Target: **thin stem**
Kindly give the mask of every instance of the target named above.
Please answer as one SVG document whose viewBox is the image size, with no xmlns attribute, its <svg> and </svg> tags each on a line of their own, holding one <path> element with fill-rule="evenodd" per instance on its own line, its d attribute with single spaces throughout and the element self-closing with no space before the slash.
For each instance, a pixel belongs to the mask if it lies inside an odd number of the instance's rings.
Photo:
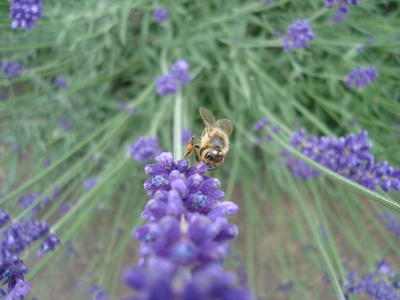
<svg viewBox="0 0 400 300">
<path fill-rule="evenodd" d="M 182 146 L 181 137 L 182 123 L 181 119 L 182 113 L 182 98 L 181 93 L 178 93 L 175 100 L 174 115 L 173 121 L 174 123 L 173 139 L 174 143 L 174 157 L 176 161 L 182 157 L 182 149 L 181 151 Z"/>
</svg>

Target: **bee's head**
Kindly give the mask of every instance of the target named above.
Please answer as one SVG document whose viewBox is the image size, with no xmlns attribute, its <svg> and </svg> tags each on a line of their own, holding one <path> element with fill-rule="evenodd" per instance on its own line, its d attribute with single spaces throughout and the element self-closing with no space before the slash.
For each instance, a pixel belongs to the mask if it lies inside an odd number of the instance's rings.
<svg viewBox="0 0 400 300">
<path fill-rule="evenodd" d="M 214 153 L 210 151 L 208 152 L 206 152 L 204 156 L 207 162 L 209 162 L 213 164 L 219 164 L 223 162 L 224 158 L 224 156 L 223 155 L 219 155 Z"/>
</svg>

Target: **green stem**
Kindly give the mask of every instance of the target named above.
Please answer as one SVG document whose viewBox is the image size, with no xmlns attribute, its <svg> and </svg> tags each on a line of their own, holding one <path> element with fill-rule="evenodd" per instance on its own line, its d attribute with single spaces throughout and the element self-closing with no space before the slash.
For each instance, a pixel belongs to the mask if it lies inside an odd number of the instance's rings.
<svg viewBox="0 0 400 300">
<path fill-rule="evenodd" d="M 176 160 L 181 159 L 182 155 L 182 146 L 181 137 L 182 123 L 181 119 L 182 113 L 182 97 L 181 93 L 178 93 L 175 99 L 175 102 L 173 122 L 174 130 L 173 134 L 174 148 L 173 146 L 174 152 L 174 159 Z"/>
</svg>

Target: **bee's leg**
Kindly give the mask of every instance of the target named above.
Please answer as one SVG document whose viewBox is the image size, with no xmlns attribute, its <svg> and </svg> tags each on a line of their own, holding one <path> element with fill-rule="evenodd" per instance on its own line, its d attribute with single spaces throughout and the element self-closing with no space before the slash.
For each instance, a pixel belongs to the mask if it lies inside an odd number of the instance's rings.
<svg viewBox="0 0 400 300">
<path fill-rule="evenodd" d="M 193 149 L 192 148 L 189 152 L 188 150 L 184 156 L 184 159 L 188 160 L 192 154 L 193 153 Z"/>
<path fill-rule="evenodd" d="M 207 171 L 211 171 L 218 170 L 218 169 L 217 165 L 213 164 L 212 167 Z"/>
<path fill-rule="evenodd" d="M 193 150 L 193 151 L 195 155 L 196 164 L 197 163 L 201 162 L 200 161 L 199 152 L 200 146 L 198 145 L 194 145 Z"/>
<path fill-rule="evenodd" d="M 193 145 L 193 140 L 195 140 L 200 143 L 201 142 L 201 138 L 196 135 L 192 135 L 192 136 L 189 141 L 190 142 L 188 143 Z"/>
<path fill-rule="evenodd" d="M 194 135 L 193 134 L 189 141 L 187 149 L 188 150 L 186 154 L 184 155 L 184 159 L 188 159 L 191 155 L 194 150 L 194 149 L 196 146 L 194 144 L 194 140 L 201 142 L 201 140 L 198 136 Z M 198 159 L 196 156 L 196 161 L 198 161 Z"/>
</svg>

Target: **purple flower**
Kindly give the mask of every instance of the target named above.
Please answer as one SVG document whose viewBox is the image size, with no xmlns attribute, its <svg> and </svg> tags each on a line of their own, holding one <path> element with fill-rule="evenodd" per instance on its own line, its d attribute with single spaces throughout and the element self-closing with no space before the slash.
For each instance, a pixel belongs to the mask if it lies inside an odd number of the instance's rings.
<svg viewBox="0 0 400 300">
<path fill-rule="evenodd" d="M 320 175 L 320 172 L 308 165 L 303 161 L 292 157 L 292 156 L 289 152 L 285 151 L 281 152 L 281 156 L 286 158 L 286 162 L 285 164 L 286 166 L 290 171 L 294 177 L 300 177 L 306 179 L 311 179 Z"/>
<path fill-rule="evenodd" d="M 0 256 L 0 283 L 9 285 L 8 286 L 7 294 L 0 290 L 0 295 L 3 296 L 9 295 L 6 299 L 20 299 L 20 297 L 27 296 L 28 292 L 32 287 L 29 282 L 24 282 L 24 274 L 28 274 L 28 267 L 20 260 L 19 255 L 25 251 L 31 244 L 31 243 L 44 237 L 48 234 L 49 228 L 46 223 L 34 220 L 32 216 L 22 219 L 21 223 L 15 222 L 4 229 L 3 228 L 0 243 L 1 247 Z M 2 222 L 2 227 L 6 224 L 9 218 L 8 214 L 4 211 L 0 211 L 0 218 Z M 54 234 L 50 234 L 44 241 L 51 241 L 54 245 L 58 239 Z"/>
<path fill-rule="evenodd" d="M 178 83 L 175 79 L 171 74 L 167 74 L 156 78 L 156 89 L 157 93 L 161 96 L 165 96 L 171 94 L 177 93 L 179 89 Z"/>
<path fill-rule="evenodd" d="M 380 215 L 380 219 L 384 224 L 385 222 L 386 228 L 387 230 L 393 233 L 399 238 L 400 238 L 400 220 L 396 218 L 389 213 L 383 213 Z"/>
<path fill-rule="evenodd" d="M 191 81 L 191 77 L 189 71 L 189 64 L 185 59 L 180 59 L 173 64 L 170 69 L 169 73 L 162 76 L 156 78 L 156 89 L 157 93 L 161 96 L 177 93 L 179 90 L 179 85 L 186 85 Z"/>
<path fill-rule="evenodd" d="M 244 299 L 250 299 L 250 294 L 246 288 L 239 287 L 232 273 L 223 271 L 220 264 L 229 253 L 229 246 L 228 241 L 236 237 L 238 233 L 237 227 L 233 224 L 228 223 L 226 217 L 237 212 L 239 206 L 229 201 L 221 202 L 225 196 L 223 192 L 219 190 L 220 182 L 216 179 L 200 174 L 197 165 L 188 169 L 188 161 L 183 159 L 175 163 L 171 153 L 164 152 L 156 157 L 156 164 L 147 165 L 144 172 L 151 177 L 143 184 L 149 197 L 154 197 L 148 201 L 142 214 L 142 218 L 148 223 L 133 230 L 132 236 L 141 242 L 139 253 L 142 257 L 137 268 L 129 267 L 125 270 L 123 277 L 125 284 L 131 288 L 138 291 L 135 299 Z M 176 285 L 176 281 L 182 284 Z"/>
<path fill-rule="evenodd" d="M 269 120 L 265 118 L 263 119 L 262 119 L 256 122 L 253 126 L 253 130 L 258 131 L 259 131 L 265 127 L 269 124 Z"/>
<path fill-rule="evenodd" d="M 378 77 L 378 73 L 375 67 L 371 67 L 365 68 L 366 67 L 361 67 L 353 70 L 349 73 L 347 79 L 346 84 L 349 89 L 353 85 L 357 88 L 361 88 L 370 85 L 372 81 L 373 81 Z"/>
<path fill-rule="evenodd" d="M 149 162 L 154 159 L 156 155 L 162 152 L 162 148 L 159 146 L 157 137 L 146 137 L 140 136 L 136 141 L 134 144 L 130 145 L 128 149 L 128 153 L 132 156 L 133 159 L 141 163 L 145 163 Z"/>
<path fill-rule="evenodd" d="M 315 38 L 315 36 L 309 24 L 308 20 L 300 20 L 291 24 L 289 27 L 287 36 L 283 37 L 283 43 L 284 51 L 287 52 L 291 51 L 293 49 L 305 49 L 309 47 L 309 42 Z"/>
<path fill-rule="evenodd" d="M 124 101 L 120 101 L 119 104 L 119 110 L 125 110 L 127 107 L 127 103 Z"/>
<path fill-rule="evenodd" d="M 70 121 L 68 119 L 64 118 L 60 121 L 60 124 L 64 131 L 70 131 L 72 127 L 72 125 Z"/>
<path fill-rule="evenodd" d="M 294 288 L 294 283 L 291 281 L 284 281 L 286 282 L 282 282 L 279 286 L 279 290 L 283 292 L 290 290 L 293 290 Z"/>
<path fill-rule="evenodd" d="M 337 8 L 337 12 L 333 18 L 334 25 L 342 22 L 346 19 L 350 9 L 347 5 L 357 5 L 359 4 L 359 0 L 324 0 L 326 8 L 333 8 L 336 4 Z"/>
<path fill-rule="evenodd" d="M 19 145 L 15 144 L 14 144 L 11 149 L 13 152 L 17 152 L 15 153 L 21 152 L 21 147 Z"/>
<path fill-rule="evenodd" d="M 22 280 L 18 280 L 14 288 L 6 299 L 10 298 L 11 299 L 19 299 L 19 297 L 24 297 L 28 296 L 29 291 L 32 289 L 32 285 L 28 282 L 26 282 Z"/>
<path fill-rule="evenodd" d="M 368 296 L 372 299 L 385 300 L 395 300 L 400 298 L 397 292 L 397 276 L 396 272 L 392 270 L 389 263 L 384 261 L 382 261 L 377 263 L 377 270 L 366 274 L 362 276 L 360 276 L 358 271 L 348 271 L 347 276 L 347 282 L 344 284 L 342 284 L 342 288 L 346 296 L 349 294 L 363 294 Z M 382 262 L 385 268 L 384 273 L 381 272 L 382 266 Z M 388 270 L 391 273 L 387 273 Z"/>
<path fill-rule="evenodd" d="M 332 20 L 335 25 L 337 25 L 343 22 L 347 17 L 347 12 L 344 12 L 340 10 L 339 9 L 333 17 Z"/>
<path fill-rule="evenodd" d="M 392 277 L 394 277 L 396 274 L 396 272 L 392 270 L 390 263 L 384 260 L 380 260 L 382 261 L 377 262 L 376 266 L 377 268 L 377 274 L 384 275 L 388 275 Z"/>
<path fill-rule="evenodd" d="M 46 158 L 43 162 L 43 166 L 44 168 L 48 168 L 51 164 L 51 159 L 50 158 Z"/>
<path fill-rule="evenodd" d="M 68 212 L 76 203 L 72 202 L 70 203 L 62 203 L 59 207 L 59 213 L 62 215 Z"/>
<path fill-rule="evenodd" d="M 55 234 L 50 234 L 43 242 L 39 251 L 38 252 L 37 256 L 41 258 L 43 254 L 49 252 L 54 251 L 55 247 L 61 244 L 60 240 L 58 238 Z"/>
<path fill-rule="evenodd" d="M 26 209 L 41 196 L 41 193 L 29 193 L 31 194 L 27 194 L 19 198 L 18 204 L 20 205 L 22 209 Z M 37 203 L 31 210 L 30 212 L 32 216 L 35 216 L 41 209 L 40 204 L 41 206 L 41 203 Z M 50 201 L 50 199 L 48 197 L 41 202 L 45 203 Z"/>
<path fill-rule="evenodd" d="M 139 112 L 138 111 L 136 107 L 134 106 L 129 108 L 130 114 L 134 116 L 135 115 Z"/>
<path fill-rule="evenodd" d="M 86 190 L 90 190 L 98 184 L 99 180 L 97 177 L 93 177 L 88 179 L 83 182 L 83 186 L 84 186 Z"/>
<path fill-rule="evenodd" d="M 182 85 L 186 85 L 187 84 L 191 81 L 191 77 L 188 71 L 189 69 L 189 64 L 186 60 L 182 59 L 181 59 L 177 61 L 171 66 L 170 72 L 171 76 Z"/>
<path fill-rule="evenodd" d="M 204 268 L 192 270 L 194 271 L 177 269 L 173 264 L 166 260 L 155 257 L 151 257 L 145 267 L 129 267 L 125 269 L 123 276 L 124 283 L 131 288 L 138 291 L 134 299 L 136 300 L 155 299 L 166 300 L 181 299 L 185 300 L 200 299 L 224 299 L 247 300 L 252 298 L 248 290 L 239 288 L 233 273 L 225 271 L 218 265 L 210 265 Z M 181 284 L 174 284 L 174 282 L 180 282 Z M 182 272 L 187 273 L 187 275 L 183 275 Z"/>
<path fill-rule="evenodd" d="M 25 68 L 19 63 L 15 63 L 7 62 L 2 66 L 4 74 L 5 74 L 8 80 L 12 80 L 12 79 L 20 77 L 23 71 L 25 71 Z"/>
<path fill-rule="evenodd" d="M 87 293 L 93 296 L 94 297 L 89 299 L 104 300 L 108 300 L 110 299 L 106 291 L 102 289 L 100 285 L 95 284 L 88 288 Z"/>
<path fill-rule="evenodd" d="M 68 87 L 67 81 L 61 77 L 60 76 L 56 76 L 53 80 L 53 83 L 56 88 L 60 89 L 64 89 Z"/>
<path fill-rule="evenodd" d="M 42 17 L 42 13 L 43 7 L 42 2 L 38 0 L 8 0 L 8 2 L 11 2 L 10 11 L 9 17 L 14 20 L 10 26 L 14 29 L 20 27 L 24 27 L 28 30 L 35 28 L 36 22 L 38 20 Z"/>
<path fill-rule="evenodd" d="M 158 8 L 153 11 L 154 21 L 159 24 L 160 24 L 168 20 L 168 11 L 166 9 L 162 8 Z"/>
<path fill-rule="evenodd" d="M 0 228 L 4 227 L 8 222 L 11 218 L 10 217 L 4 210 L 0 210 Z"/>
<path fill-rule="evenodd" d="M 374 156 L 369 151 L 373 144 L 366 141 L 368 135 L 367 131 L 363 131 L 357 136 L 352 133 L 345 137 L 331 137 L 323 136 L 319 138 L 315 137 L 305 137 L 305 130 L 301 129 L 293 134 L 291 140 L 292 147 L 299 149 L 305 155 L 316 162 L 345 177 L 373 190 L 378 186 L 386 192 L 390 192 L 390 189 L 400 190 L 400 169 L 396 170 L 385 162 L 377 164 L 374 161 Z M 301 161 L 292 157 L 290 154 L 285 152 L 281 155 L 286 157 L 286 165 L 294 176 L 303 177 L 309 179 L 320 174 L 314 169 Z"/>
</svg>

